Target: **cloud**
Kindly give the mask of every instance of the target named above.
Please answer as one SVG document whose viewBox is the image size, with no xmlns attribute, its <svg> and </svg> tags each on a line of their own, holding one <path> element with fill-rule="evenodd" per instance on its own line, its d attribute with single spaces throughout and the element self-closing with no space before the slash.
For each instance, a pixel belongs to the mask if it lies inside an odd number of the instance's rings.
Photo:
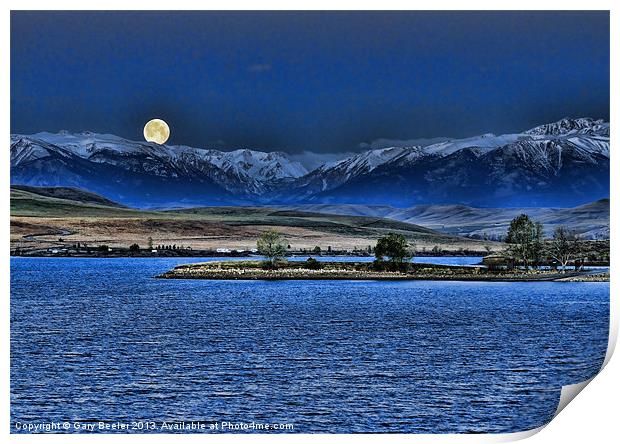
<svg viewBox="0 0 620 444">
<path fill-rule="evenodd" d="M 251 65 L 247 68 L 249 72 L 251 72 L 260 73 L 269 71 L 272 69 L 272 65 L 267 63 L 259 63 L 257 64 L 253 64 Z"/>
<path fill-rule="evenodd" d="M 317 153 L 309 151 L 302 151 L 304 152 L 288 154 L 288 156 L 291 160 L 301 163 L 309 172 L 324 164 L 334 162 L 356 154 L 352 152 L 332 153 Z"/>
<path fill-rule="evenodd" d="M 405 140 L 391 139 L 383 139 L 385 138 L 376 139 L 370 142 L 363 142 L 358 145 L 361 150 L 371 150 L 392 147 L 402 147 L 425 146 L 450 140 L 449 138 L 443 137 L 438 137 L 436 138 L 422 138 Z"/>
</svg>

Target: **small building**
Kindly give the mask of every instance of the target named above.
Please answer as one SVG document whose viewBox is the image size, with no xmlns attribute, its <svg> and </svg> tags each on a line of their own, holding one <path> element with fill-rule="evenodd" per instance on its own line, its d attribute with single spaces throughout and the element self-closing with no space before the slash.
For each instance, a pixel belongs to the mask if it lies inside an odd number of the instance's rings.
<svg viewBox="0 0 620 444">
<path fill-rule="evenodd" d="M 482 263 L 486 266 L 488 270 L 492 271 L 511 270 L 515 268 L 515 262 L 514 258 L 500 254 L 492 254 L 484 257 Z"/>
</svg>

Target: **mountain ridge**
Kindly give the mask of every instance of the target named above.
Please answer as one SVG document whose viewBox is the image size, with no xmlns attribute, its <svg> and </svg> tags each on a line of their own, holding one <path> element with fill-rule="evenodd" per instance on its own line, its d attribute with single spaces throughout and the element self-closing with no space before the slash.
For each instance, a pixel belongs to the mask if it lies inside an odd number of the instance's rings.
<svg viewBox="0 0 620 444">
<path fill-rule="evenodd" d="M 424 226 L 445 233 L 479 239 L 502 240 L 506 234 L 510 221 L 518 215 L 525 213 L 535 220 L 544 224 L 545 235 L 550 237 L 557 226 L 564 225 L 586 239 L 609 239 L 610 200 L 605 198 L 579 206 L 568 208 L 549 208 L 531 207 L 509 208 L 480 208 L 457 204 L 428 204 L 405 208 L 399 208 L 381 205 L 359 205 L 315 204 L 284 206 L 302 211 L 312 211 L 331 214 L 382 217 Z"/>
<path fill-rule="evenodd" d="M 391 147 L 370 150 L 335 161 L 325 163 L 310 171 L 281 152 L 266 152 L 244 149 L 225 152 L 212 149 L 161 145 L 147 142 L 131 141 L 114 135 L 85 132 L 73 134 L 66 132 L 11 136 L 11 183 L 38 186 L 71 186 L 90 190 L 122 204 L 142 207 L 155 206 L 279 204 L 296 203 L 361 203 L 386 204 L 404 207 L 426 203 L 460 203 L 476 206 L 574 206 L 609 194 L 609 123 L 589 118 L 577 118 L 544 124 L 516 134 L 493 135 L 489 133 L 467 138 L 444 140 L 427 146 Z"/>
</svg>

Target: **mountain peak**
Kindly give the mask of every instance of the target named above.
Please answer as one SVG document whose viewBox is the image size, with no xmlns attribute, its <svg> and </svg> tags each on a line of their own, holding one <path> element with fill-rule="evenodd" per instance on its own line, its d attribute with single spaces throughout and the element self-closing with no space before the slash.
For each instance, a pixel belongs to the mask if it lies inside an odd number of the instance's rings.
<svg viewBox="0 0 620 444">
<path fill-rule="evenodd" d="M 566 117 L 558 121 L 538 126 L 524 132 L 524 134 L 533 135 L 562 135 L 575 132 L 588 131 L 597 131 L 601 129 L 608 128 L 609 124 L 602 119 L 595 119 L 587 117 L 579 118 L 570 118 Z"/>
</svg>

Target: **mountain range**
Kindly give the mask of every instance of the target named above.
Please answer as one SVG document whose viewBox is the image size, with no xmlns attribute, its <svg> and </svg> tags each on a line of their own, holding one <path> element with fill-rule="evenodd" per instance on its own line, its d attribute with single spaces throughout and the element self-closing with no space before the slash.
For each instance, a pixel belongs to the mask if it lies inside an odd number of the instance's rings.
<svg viewBox="0 0 620 444">
<path fill-rule="evenodd" d="M 63 131 L 57 134 L 44 132 L 30 135 L 11 134 L 11 183 L 20 185 L 76 187 L 97 193 L 122 204 L 138 207 L 177 207 L 201 205 L 345 204 L 382 205 L 401 207 L 435 204 L 461 204 L 480 207 L 571 207 L 609 196 L 609 122 L 588 118 L 566 119 L 513 134 L 498 135 L 488 134 L 462 139 L 452 139 L 425 146 L 396 146 L 370 150 L 333 162 L 327 162 L 311 171 L 282 152 L 265 152 L 242 149 L 228 152 L 184 146 L 172 146 L 129 140 L 114 135 L 85 132 L 73 134 Z"/>
<path fill-rule="evenodd" d="M 584 239 L 608 239 L 610 234 L 610 199 L 601 199 L 597 201 L 571 208 L 547 208 L 535 207 L 503 208 L 479 208 L 456 204 L 430 205 L 419 205 L 407 208 L 399 208 L 385 205 L 319 204 L 296 205 L 279 207 L 301 211 L 328 214 L 386 218 L 422 226 L 444 233 L 477 239 L 503 241 L 512 219 L 524 212 L 537 222 L 543 223 L 545 235 L 551 237 L 555 228 L 561 225 L 568 227 Z"/>
</svg>

